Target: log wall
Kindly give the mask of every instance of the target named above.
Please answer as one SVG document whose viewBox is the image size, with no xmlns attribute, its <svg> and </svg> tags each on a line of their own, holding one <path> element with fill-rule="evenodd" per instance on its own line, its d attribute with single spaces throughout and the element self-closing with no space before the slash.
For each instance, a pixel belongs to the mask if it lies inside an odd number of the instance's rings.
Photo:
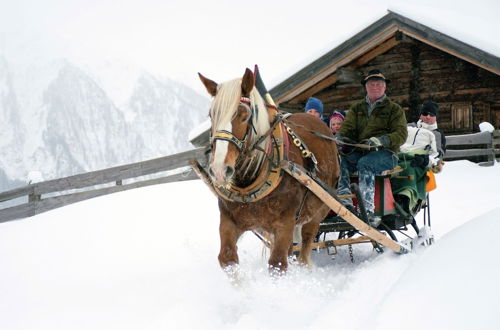
<svg viewBox="0 0 500 330">
<path fill-rule="evenodd" d="M 404 108 L 409 122 L 418 120 L 418 109 L 423 101 L 430 99 L 438 103 L 440 107 L 438 120 L 440 128 L 447 134 L 457 134 L 477 132 L 479 122 L 488 121 L 498 128 L 500 124 L 500 76 L 483 69 L 433 47 L 411 38 L 407 37 L 395 46 L 386 52 L 376 57 L 356 70 L 366 74 L 370 69 L 379 68 L 391 81 L 387 88 L 387 95 Z M 327 115 L 337 108 L 348 109 L 351 104 L 363 98 L 365 94 L 364 87 L 358 82 L 344 83 L 337 82 L 314 95 L 325 103 L 325 114 Z M 302 111 L 304 104 L 284 104 L 280 106 L 288 111 Z"/>
</svg>

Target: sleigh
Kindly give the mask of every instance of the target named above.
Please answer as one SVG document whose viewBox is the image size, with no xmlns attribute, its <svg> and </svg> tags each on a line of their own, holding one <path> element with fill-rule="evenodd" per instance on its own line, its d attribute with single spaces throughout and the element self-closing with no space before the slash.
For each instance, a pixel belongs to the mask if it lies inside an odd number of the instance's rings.
<svg viewBox="0 0 500 330">
<path fill-rule="evenodd" d="M 358 206 L 358 210 L 351 212 L 341 202 L 334 188 L 337 183 L 340 165 L 335 140 L 329 129 L 321 120 L 304 113 L 289 114 L 281 112 L 276 106 L 265 101 L 261 95 L 267 95 L 266 91 L 259 91 L 259 74 L 246 69 L 242 78 L 218 84 L 200 74 L 200 78 L 213 100 L 210 110 L 211 126 L 206 144 L 208 159 L 205 165 L 193 160 L 192 167 L 219 199 L 221 248 L 218 259 L 224 270 L 238 263 L 237 242 L 243 232 L 252 230 L 270 249 L 269 268 L 280 272 L 287 271 L 288 257 L 295 251 L 300 251 L 299 262 L 311 265 L 311 249 L 327 248 L 329 253 L 335 253 L 336 246 L 369 243 L 380 253 L 384 247 L 401 254 L 409 252 L 418 244 L 432 242 L 429 220 L 419 229 L 413 216 L 428 205 L 428 201 L 422 200 L 417 210 L 405 210 L 395 199 L 391 190 L 391 180 L 398 180 L 398 170 L 393 170 L 377 178 L 376 191 L 376 211 L 382 218 L 382 223 L 376 228 L 369 224 L 358 189 L 353 185 L 354 196 L 350 196 Z M 300 224 L 302 238 L 293 247 L 292 232 Z M 398 232 L 404 233 L 410 228 L 416 233 L 404 240 L 398 239 Z"/>
<path fill-rule="evenodd" d="M 383 252 L 383 245 L 398 253 L 405 253 L 412 249 L 418 244 L 432 245 L 433 237 L 431 233 L 430 202 L 429 195 L 426 193 L 426 198 L 418 201 L 417 205 L 410 209 L 406 209 L 404 204 L 396 201 L 397 197 L 393 193 L 391 182 L 403 180 L 416 180 L 416 178 L 406 175 L 402 175 L 403 169 L 398 166 L 393 169 L 375 177 L 375 215 L 382 217 L 382 222 L 376 229 L 366 227 L 368 223 L 363 201 L 357 183 L 357 175 L 351 177 L 353 195 L 345 196 L 327 196 L 331 203 L 341 210 L 343 206 L 338 206 L 338 198 L 351 198 L 357 211 L 354 216 L 347 216 L 342 211 L 337 213 L 332 210 L 321 223 L 313 245 L 313 249 L 326 249 L 328 254 L 334 256 L 337 252 L 337 246 L 350 245 L 364 243 L 370 243 L 377 252 Z M 419 212 L 423 212 L 423 226 L 419 227 L 415 218 Z M 320 194 L 327 193 L 323 188 L 313 187 L 314 191 Z M 295 244 L 293 248 L 294 252 L 300 251 L 300 244 Z M 398 236 L 405 238 L 400 245 L 394 243 L 399 243 Z M 307 175 L 302 173 L 303 178 L 307 181 Z M 385 235 L 380 237 L 374 230 Z M 359 219 L 365 223 L 360 223 Z"/>
</svg>

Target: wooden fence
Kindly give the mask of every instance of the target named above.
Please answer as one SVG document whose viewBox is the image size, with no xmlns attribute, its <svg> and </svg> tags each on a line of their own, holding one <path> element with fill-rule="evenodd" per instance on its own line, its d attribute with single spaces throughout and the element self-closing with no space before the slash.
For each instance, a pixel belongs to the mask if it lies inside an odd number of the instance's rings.
<svg viewBox="0 0 500 330">
<path fill-rule="evenodd" d="M 496 129 L 493 133 L 487 132 L 483 132 L 471 134 L 446 136 L 446 141 L 447 149 L 444 158 L 446 160 L 468 159 L 474 161 L 476 161 L 482 158 L 486 160 L 478 162 L 481 165 L 493 165 L 496 158 L 500 156 L 500 131 Z"/>
<path fill-rule="evenodd" d="M 206 161 L 206 149 L 202 147 L 196 149 L 168 156 L 150 160 L 72 176 L 28 185 L 8 191 L 0 193 L 0 223 L 33 216 L 60 207 L 99 196 L 146 186 L 171 182 L 193 180 L 198 179 L 195 173 L 188 167 L 190 159 L 197 159 L 203 165 Z M 481 156 L 489 158 L 487 162 L 479 163 L 483 165 L 492 165 L 496 155 L 500 157 L 500 131 L 496 130 L 493 134 L 486 132 L 464 135 L 446 136 L 447 150 L 445 156 L 445 160 L 468 159 Z M 8 201 L 20 201 L 16 206 L 1 206 Z M 453 149 L 458 146 L 463 149 Z"/>
<path fill-rule="evenodd" d="M 5 192 L 0 193 L 0 223 L 33 216 L 60 207 L 88 199 L 121 191 L 157 184 L 198 179 L 195 173 L 188 167 L 190 159 L 196 158 L 202 163 L 206 162 L 205 148 L 199 148 L 193 150 L 155 159 L 81 174 L 53 180 L 31 184 Z M 2 203 L 21 199 L 20 204 L 3 208 Z"/>
</svg>

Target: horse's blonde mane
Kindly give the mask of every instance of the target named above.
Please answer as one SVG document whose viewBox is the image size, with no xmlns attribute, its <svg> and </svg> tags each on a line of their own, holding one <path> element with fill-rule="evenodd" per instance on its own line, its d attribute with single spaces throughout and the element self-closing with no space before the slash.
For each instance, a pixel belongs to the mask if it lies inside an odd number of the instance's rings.
<svg viewBox="0 0 500 330">
<path fill-rule="evenodd" d="M 241 96 L 241 87 L 242 79 L 238 78 L 218 85 L 217 93 L 212 103 L 210 111 L 212 123 L 212 135 L 218 130 L 226 129 L 231 126 L 231 122 L 238 108 Z M 255 131 L 251 133 L 251 143 L 263 135 L 267 133 L 270 127 L 268 112 L 263 99 L 260 95 L 254 86 L 249 97 L 251 102 L 250 107 L 253 111 L 252 122 Z M 256 173 L 248 173 L 252 169 L 257 170 L 258 166 L 253 165 L 260 165 L 265 156 L 264 152 L 254 150 L 244 161 L 240 164 L 244 170 L 246 174 L 254 175 Z M 269 139 L 265 139 L 259 145 L 262 150 L 267 150 Z"/>
</svg>

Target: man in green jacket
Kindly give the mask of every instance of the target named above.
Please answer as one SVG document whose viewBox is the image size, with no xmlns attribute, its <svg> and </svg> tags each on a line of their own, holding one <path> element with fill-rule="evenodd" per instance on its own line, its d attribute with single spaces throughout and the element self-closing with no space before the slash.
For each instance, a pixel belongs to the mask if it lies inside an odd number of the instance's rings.
<svg viewBox="0 0 500 330">
<path fill-rule="evenodd" d="M 399 148 L 405 141 L 407 137 L 407 123 L 404 112 L 400 106 L 389 99 L 385 94 L 386 84 L 390 82 L 380 71 L 375 69 L 370 71 L 362 81 L 367 93 L 365 99 L 352 105 L 344 121 L 338 137 L 339 141 L 362 143 L 371 146 L 370 150 L 356 149 L 347 151 L 344 145 L 341 154 L 341 177 L 339 182 L 338 195 L 351 194 L 349 174 L 358 171 L 359 179 L 359 186 L 366 209 L 369 223 L 375 227 L 380 224 L 381 218 L 375 214 L 374 199 L 375 175 L 379 174 L 396 166 L 398 161 L 397 155 Z M 353 211 L 355 210 L 351 199 L 342 199 L 343 204 Z"/>
</svg>

